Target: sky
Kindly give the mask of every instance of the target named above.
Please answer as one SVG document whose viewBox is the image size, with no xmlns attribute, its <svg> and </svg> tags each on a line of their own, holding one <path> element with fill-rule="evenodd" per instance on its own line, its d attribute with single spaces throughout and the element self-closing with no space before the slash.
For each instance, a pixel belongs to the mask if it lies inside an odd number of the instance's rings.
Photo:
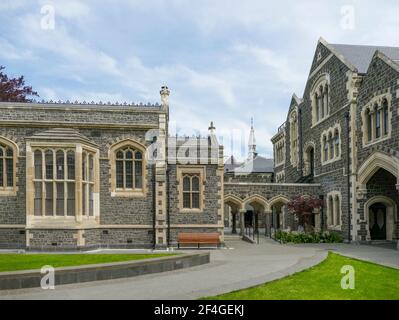
<svg viewBox="0 0 399 320">
<path fill-rule="evenodd" d="M 210 120 L 214 122 L 220 141 L 225 147 L 225 156 L 234 153 L 238 158 L 245 157 L 252 116 L 254 121 L 258 153 L 267 157 L 273 157 L 273 149 L 270 140 L 284 121 L 293 92 L 302 97 L 318 38 L 322 37 L 331 43 L 340 43 L 399 46 L 399 18 L 399 3 L 395 0 L 374 1 L 348 0 L 344 1 L 310 0 L 292 1 L 238 0 L 44 0 L 0 0 L 0 65 L 4 65 L 8 74 L 13 76 L 24 75 L 28 84 L 38 91 L 40 99 L 53 100 L 120 102 L 153 103 L 160 102 L 159 92 L 162 85 L 167 85 L 171 91 L 170 101 L 171 131 L 180 135 L 206 135 Z"/>
</svg>

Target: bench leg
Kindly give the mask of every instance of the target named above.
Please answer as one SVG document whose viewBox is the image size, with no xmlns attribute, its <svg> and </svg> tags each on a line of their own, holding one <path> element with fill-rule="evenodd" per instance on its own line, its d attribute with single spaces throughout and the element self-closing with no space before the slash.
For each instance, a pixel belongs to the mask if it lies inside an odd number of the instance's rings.
<svg viewBox="0 0 399 320">
<path fill-rule="evenodd" d="M 198 249 L 200 249 L 200 243 L 198 243 Z"/>
</svg>

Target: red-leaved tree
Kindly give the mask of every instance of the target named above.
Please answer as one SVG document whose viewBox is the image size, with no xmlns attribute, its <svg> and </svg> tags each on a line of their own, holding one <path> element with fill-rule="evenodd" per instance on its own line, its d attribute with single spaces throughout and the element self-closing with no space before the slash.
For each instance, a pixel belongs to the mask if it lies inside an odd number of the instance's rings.
<svg viewBox="0 0 399 320">
<path fill-rule="evenodd" d="M 314 210 L 322 208 L 324 205 L 324 201 L 316 197 L 302 196 L 300 195 L 295 197 L 288 202 L 287 207 L 289 211 L 297 216 L 299 221 L 299 225 L 302 225 L 307 232 L 311 223 L 311 218 L 313 214 Z"/>
<path fill-rule="evenodd" d="M 31 86 L 26 86 L 25 84 L 24 75 L 17 78 L 9 78 L 6 74 L 1 71 L 5 69 L 3 66 L 0 66 L 0 101 L 7 102 L 30 102 L 33 100 L 29 98 L 31 97 L 38 96 L 37 92 L 33 91 Z"/>
</svg>

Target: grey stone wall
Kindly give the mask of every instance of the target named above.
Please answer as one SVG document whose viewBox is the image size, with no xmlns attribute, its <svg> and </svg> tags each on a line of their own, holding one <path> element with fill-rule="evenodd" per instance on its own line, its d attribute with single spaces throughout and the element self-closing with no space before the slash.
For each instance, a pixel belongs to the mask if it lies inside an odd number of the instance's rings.
<svg viewBox="0 0 399 320">
<path fill-rule="evenodd" d="M 9 248 L 15 249 L 24 248 L 26 244 L 26 236 L 25 232 L 26 232 L 24 228 L 17 228 L 11 229 L 0 229 L 0 249 L 11 249 Z"/>
<path fill-rule="evenodd" d="M 179 194 L 178 189 L 179 183 L 177 178 L 176 165 L 168 165 L 169 173 L 169 200 L 170 224 L 218 224 L 218 201 L 221 197 L 218 182 L 220 182 L 220 178 L 217 174 L 218 165 L 208 165 L 206 168 L 206 179 L 204 187 L 204 196 L 205 200 L 203 213 L 182 213 L 179 209 Z"/>
<path fill-rule="evenodd" d="M 225 173 L 224 180 L 226 182 L 242 182 L 263 183 L 269 183 L 273 182 L 274 173 L 253 173 L 242 175 L 244 174 L 238 175 L 233 174 L 235 173 Z"/>
</svg>

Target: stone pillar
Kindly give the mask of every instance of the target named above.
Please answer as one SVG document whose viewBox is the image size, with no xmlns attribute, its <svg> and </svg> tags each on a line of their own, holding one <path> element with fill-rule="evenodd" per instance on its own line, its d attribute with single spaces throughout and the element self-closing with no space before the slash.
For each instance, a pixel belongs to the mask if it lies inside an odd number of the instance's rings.
<svg viewBox="0 0 399 320">
<path fill-rule="evenodd" d="M 246 210 L 240 210 L 240 236 L 244 236 L 245 230 L 245 216 Z"/>
<path fill-rule="evenodd" d="M 267 210 L 266 212 L 265 210 L 265 236 L 271 236 L 271 220 L 272 212 L 271 210 Z"/>
<path fill-rule="evenodd" d="M 235 211 L 231 211 L 232 217 L 232 234 L 237 234 L 236 225 L 237 212 L 234 210 Z"/>
<path fill-rule="evenodd" d="M 167 165 L 165 156 L 166 148 L 166 134 L 167 120 L 165 114 L 159 114 L 159 134 L 157 140 L 157 157 L 155 165 L 155 194 L 153 195 L 155 198 L 155 227 L 156 231 L 155 238 L 155 247 L 165 247 L 167 244 L 167 232 L 166 213 L 167 209 L 166 206 L 167 202 L 166 195 L 167 197 L 166 182 L 166 173 Z"/>
</svg>

